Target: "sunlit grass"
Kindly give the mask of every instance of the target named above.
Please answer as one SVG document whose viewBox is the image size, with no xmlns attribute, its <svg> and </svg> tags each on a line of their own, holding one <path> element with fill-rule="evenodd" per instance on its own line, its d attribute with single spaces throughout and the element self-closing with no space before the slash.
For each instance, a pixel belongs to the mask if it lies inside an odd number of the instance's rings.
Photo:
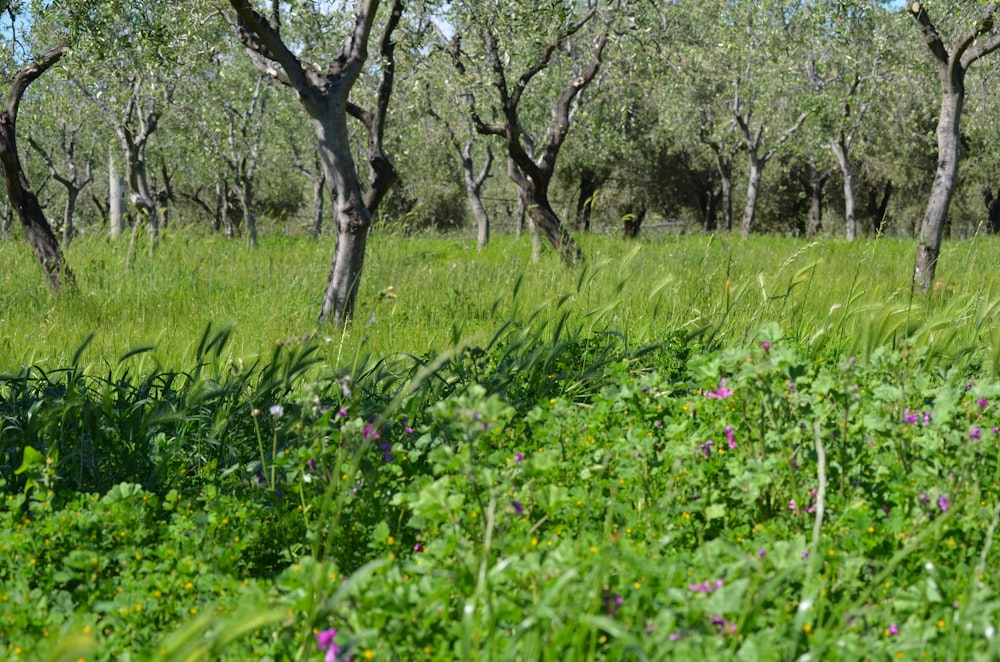
<svg viewBox="0 0 1000 662">
<path fill-rule="evenodd" d="M 171 367 L 191 362 L 195 340 L 208 324 L 233 327 L 230 355 L 249 359 L 266 354 L 275 343 L 314 333 L 329 339 L 326 358 L 341 365 L 361 356 L 386 356 L 401 352 L 424 355 L 442 351 L 458 341 L 485 343 L 500 324 L 539 311 L 569 312 L 569 323 L 580 332 L 615 331 L 634 345 L 655 342 L 677 330 L 703 334 L 712 345 L 749 344 L 763 325 L 775 321 L 797 340 L 826 351 L 869 353 L 875 345 L 895 343 L 916 334 L 945 355 L 988 359 L 994 351 L 998 295 L 997 239 L 985 238 L 947 244 L 941 258 L 937 291 L 926 297 L 911 294 L 912 242 L 892 238 L 854 243 L 756 237 L 747 243 L 731 235 L 650 238 L 634 243 L 607 236 L 581 238 L 589 260 L 580 270 L 566 270 L 549 251 L 540 263 L 531 264 L 529 241 L 500 236 L 481 254 L 469 240 L 373 236 L 370 246 L 355 323 L 349 328 L 317 327 L 315 320 L 333 248 L 332 241 L 269 237 L 256 252 L 247 250 L 243 242 L 168 234 L 152 260 L 141 251 L 132 270 L 125 267 L 127 245 L 93 237 L 75 242 L 67 254 L 79 281 L 79 293 L 53 299 L 27 244 L 20 242 L 0 243 L 0 367 L 10 369 L 29 364 L 64 365 L 85 337 L 96 334 L 83 359 L 94 366 L 113 364 L 126 350 L 154 346 L 145 359 Z"/>
</svg>

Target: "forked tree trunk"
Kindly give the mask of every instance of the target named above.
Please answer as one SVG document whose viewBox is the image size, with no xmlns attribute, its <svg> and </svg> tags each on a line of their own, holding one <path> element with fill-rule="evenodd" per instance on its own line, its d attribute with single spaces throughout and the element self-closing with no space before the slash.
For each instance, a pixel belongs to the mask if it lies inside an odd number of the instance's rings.
<svg viewBox="0 0 1000 662">
<path fill-rule="evenodd" d="M 58 242 L 46 218 L 36 195 L 31 188 L 24 173 L 18 152 L 16 137 L 16 123 L 20 100 L 30 84 L 61 58 L 68 49 L 61 46 L 43 55 L 40 60 L 24 67 L 14 78 L 4 106 L 0 113 L 0 163 L 9 201 L 21 220 L 26 235 L 33 246 L 53 292 L 58 294 L 64 285 L 72 287 L 75 283 L 73 273 L 66 263 Z"/>
</svg>

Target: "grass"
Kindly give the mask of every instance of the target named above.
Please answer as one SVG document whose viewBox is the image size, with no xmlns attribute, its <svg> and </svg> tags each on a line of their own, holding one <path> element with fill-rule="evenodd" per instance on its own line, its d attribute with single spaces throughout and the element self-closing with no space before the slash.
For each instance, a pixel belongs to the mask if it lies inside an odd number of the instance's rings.
<svg viewBox="0 0 1000 662">
<path fill-rule="evenodd" d="M 316 328 L 315 319 L 332 249 L 331 243 L 275 237 L 251 253 L 241 242 L 167 235 L 157 257 L 139 258 L 133 270 L 125 268 L 126 245 L 93 238 L 74 243 L 67 257 L 79 275 L 80 293 L 53 300 L 26 245 L 17 242 L 0 244 L 0 258 L 7 267 L 0 281 L 0 368 L 11 369 L 27 365 L 63 366 L 88 334 L 95 334 L 84 361 L 113 365 L 122 354 L 135 348 L 154 347 L 147 358 L 165 366 L 188 365 L 194 357 L 196 339 L 208 324 L 233 327 L 229 358 L 254 359 L 274 344 L 317 332 L 330 340 L 323 357 L 347 365 L 360 356 L 387 356 L 401 351 L 424 356 L 442 351 L 460 340 L 483 344 L 501 321 L 541 311 L 567 313 L 581 330 L 621 332 L 634 346 L 656 341 L 677 330 L 705 333 L 713 345 L 745 344 L 766 321 L 779 321 L 797 340 L 836 351 L 869 351 L 925 327 L 928 338 L 950 357 L 980 356 L 991 347 L 998 295 L 995 238 L 948 244 L 941 258 L 939 293 L 914 299 L 909 290 L 913 243 L 888 239 L 853 244 L 760 237 L 746 243 L 728 236 L 693 236 L 626 243 L 610 237 L 584 237 L 589 263 L 579 271 L 564 270 L 552 254 L 531 266 L 528 243 L 501 236 L 482 254 L 468 241 L 376 236 L 371 243 L 355 326 L 350 329 Z"/>
<path fill-rule="evenodd" d="M 25 244 L 1 244 L 0 393 L 0 655 L 5 659 L 319 659 L 336 654 L 336 659 L 803 659 L 994 659 L 1000 654 L 996 530 L 1000 522 L 1000 393 L 996 239 L 948 244 L 934 294 L 915 298 L 909 289 L 913 244 L 889 239 L 857 244 L 696 236 L 628 243 L 605 237 L 583 237 L 589 263 L 569 272 L 551 256 L 532 266 L 529 246 L 504 237 L 480 255 L 465 241 L 375 237 L 353 328 L 316 328 L 313 320 L 332 247 L 299 239 L 273 238 L 251 253 L 239 242 L 168 236 L 156 257 L 124 269 L 124 247 L 93 239 L 76 243 L 70 253 L 81 292 L 52 300 Z"/>
</svg>

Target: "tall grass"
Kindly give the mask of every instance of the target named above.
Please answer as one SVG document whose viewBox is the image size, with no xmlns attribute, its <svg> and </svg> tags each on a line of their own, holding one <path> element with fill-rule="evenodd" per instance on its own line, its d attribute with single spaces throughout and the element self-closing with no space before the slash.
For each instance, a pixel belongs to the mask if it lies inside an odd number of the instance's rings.
<svg viewBox="0 0 1000 662">
<path fill-rule="evenodd" d="M 186 367 L 196 358 L 198 337 L 208 324 L 233 327 L 228 358 L 250 360 L 267 354 L 272 346 L 317 333 L 326 341 L 321 357 L 337 365 L 404 352 L 419 356 L 435 354 L 461 342 L 485 344 L 503 323 L 530 324 L 531 315 L 556 316 L 579 333 L 614 333 L 633 346 L 657 342 L 677 331 L 703 335 L 708 346 L 750 344 L 760 328 L 774 321 L 796 340 L 825 352 L 849 352 L 867 356 L 877 346 L 912 340 L 940 359 L 982 362 L 989 369 L 1000 363 L 998 239 L 981 238 L 945 245 L 935 293 L 916 297 L 910 289 L 913 243 L 889 238 L 855 243 L 758 237 L 746 242 L 729 235 L 672 237 L 626 242 L 610 237 L 582 237 L 589 262 L 578 270 L 566 270 L 552 254 L 532 265 L 528 242 L 502 236 L 480 254 L 469 241 L 375 236 L 370 248 L 355 324 L 351 328 L 316 327 L 315 316 L 332 253 L 332 242 L 272 237 L 250 252 L 241 241 L 168 235 L 154 258 L 139 257 L 131 270 L 125 266 L 127 246 L 92 237 L 76 241 L 67 256 L 79 276 L 80 292 L 53 299 L 27 246 L 19 242 L 0 243 L 0 366 L 5 371 L 28 365 L 65 366 L 85 338 L 95 334 L 82 363 L 96 367 L 115 365 L 126 351 L 149 348 L 131 362 Z"/>
</svg>

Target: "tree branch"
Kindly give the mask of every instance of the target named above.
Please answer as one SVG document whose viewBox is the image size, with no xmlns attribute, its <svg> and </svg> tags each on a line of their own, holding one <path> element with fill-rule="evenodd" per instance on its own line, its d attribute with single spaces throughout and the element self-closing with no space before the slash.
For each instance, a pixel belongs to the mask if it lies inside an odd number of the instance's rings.
<svg viewBox="0 0 1000 662">
<path fill-rule="evenodd" d="M 63 57 L 68 50 L 68 46 L 62 45 L 49 51 L 43 55 L 38 60 L 27 65 L 17 74 L 12 83 L 5 104 L 5 110 L 12 122 L 16 122 L 20 102 L 23 95 L 29 85 Z"/>
</svg>

